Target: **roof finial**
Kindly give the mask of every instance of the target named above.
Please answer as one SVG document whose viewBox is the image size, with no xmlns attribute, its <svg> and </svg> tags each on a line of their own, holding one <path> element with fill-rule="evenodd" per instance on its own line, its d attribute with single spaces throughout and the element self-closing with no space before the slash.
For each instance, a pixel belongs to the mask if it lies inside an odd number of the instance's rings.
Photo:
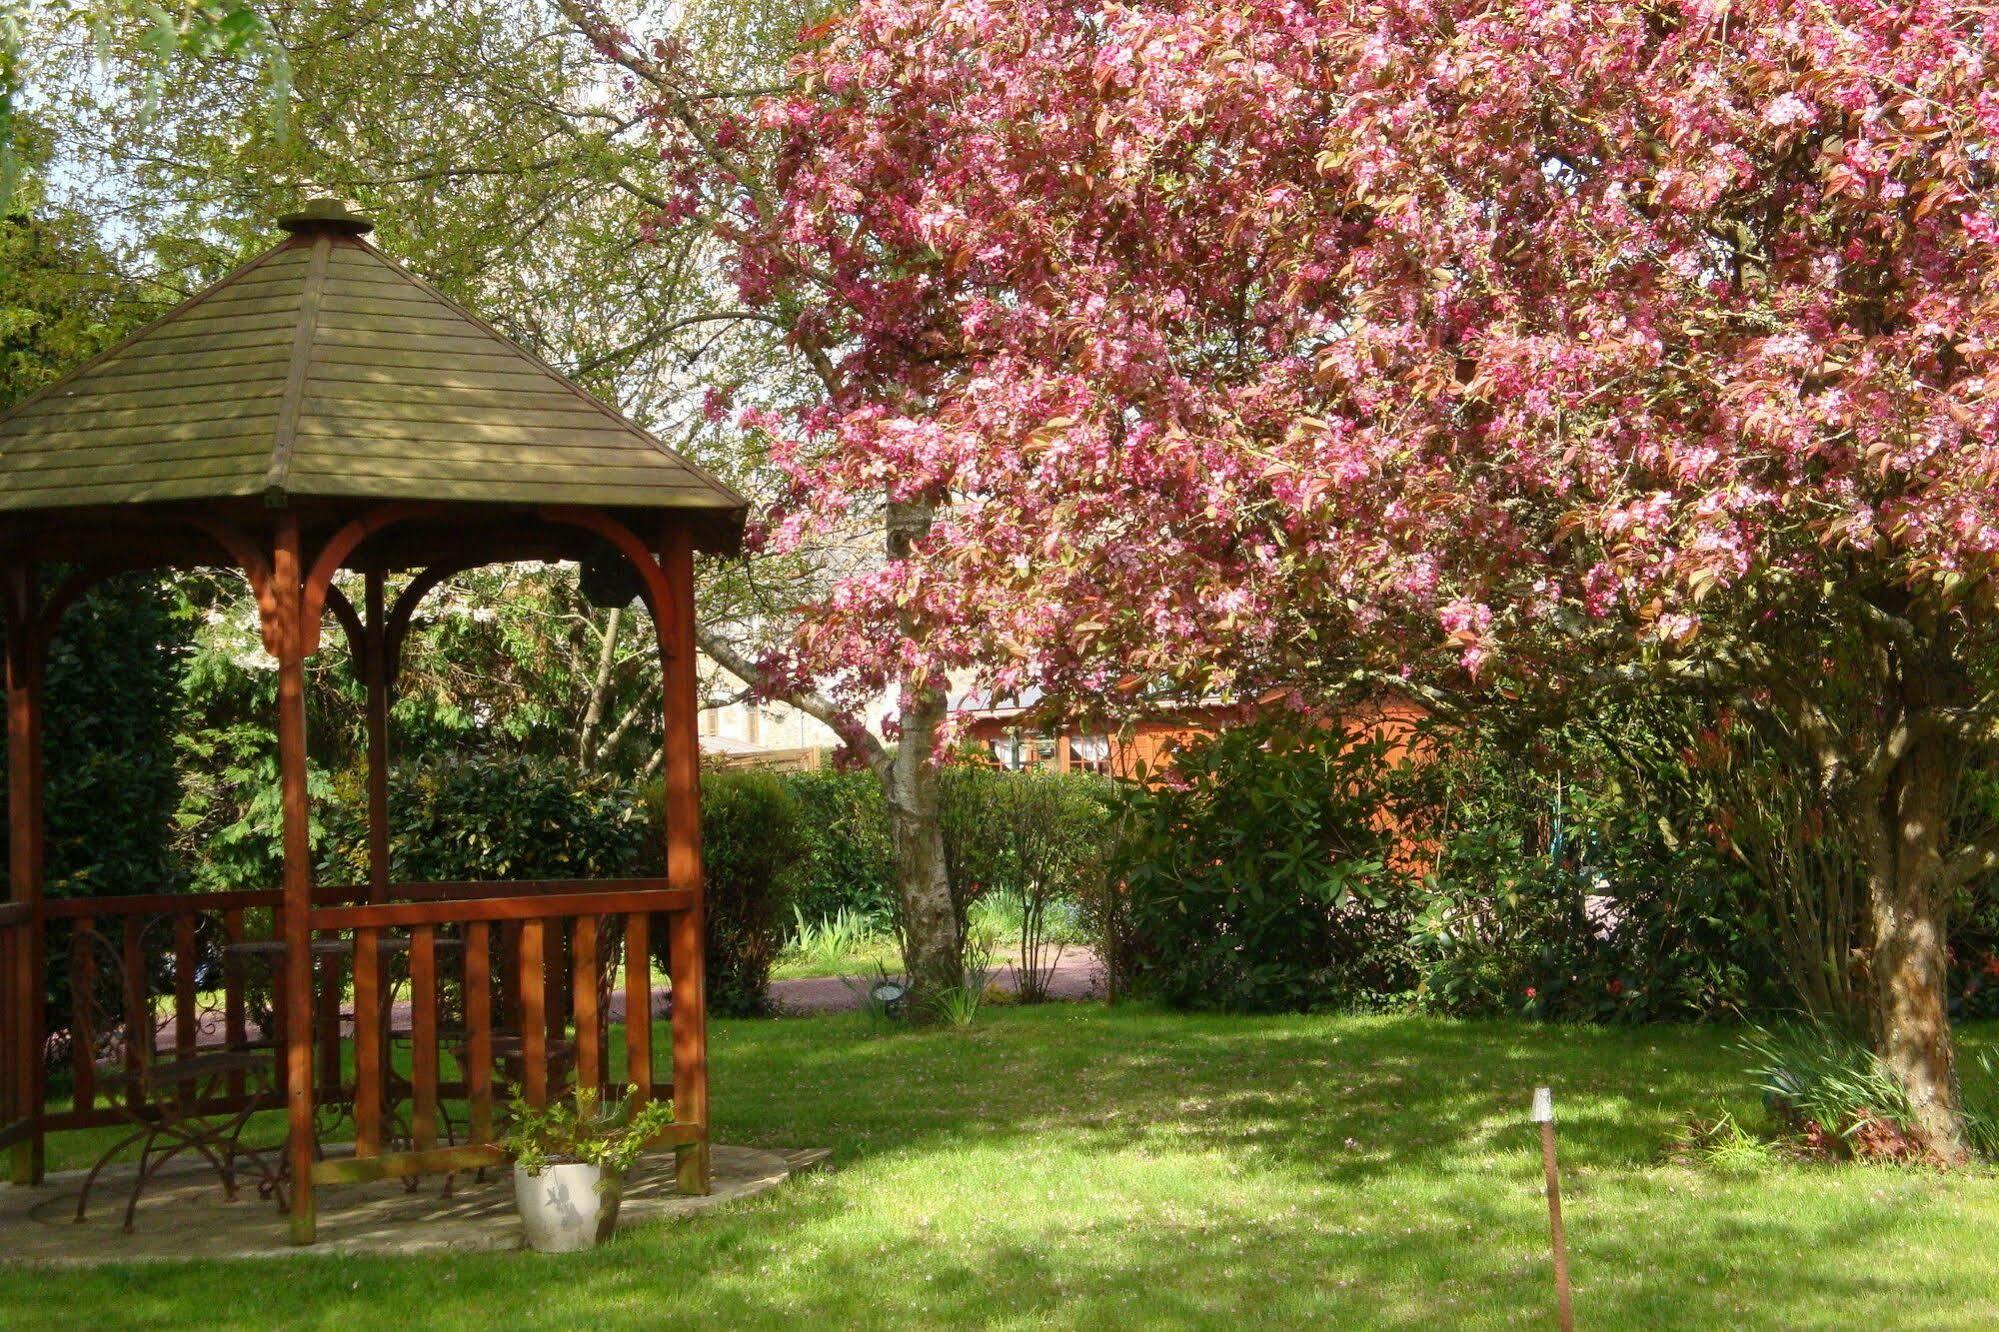
<svg viewBox="0 0 1999 1332">
<path fill-rule="evenodd" d="M 372 231 L 375 227 L 371 220 L 350 208 L 346 201 L 331 197 L 316 197 L 306 201 L 299 210 L 279 217 L 278 224 L 284 230 L 295 235 L 325 232 L 358 236 Z"/>
</svg>

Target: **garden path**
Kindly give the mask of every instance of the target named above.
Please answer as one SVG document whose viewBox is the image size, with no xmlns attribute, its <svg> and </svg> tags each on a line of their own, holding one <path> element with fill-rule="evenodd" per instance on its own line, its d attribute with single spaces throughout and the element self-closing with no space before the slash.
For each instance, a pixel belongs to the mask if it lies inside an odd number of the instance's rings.
<svg viewBox="0 0 1999 1332">
<path fill-rule="evenodd" d="M 784 1015 L 799 1015 L 858 1011 L 868 978 L 862 976 L 783 979 L 771 982 L 768 993 L 775 1009 Z M 1049 989 L 1051 999 L 1072 1001 L 1100 997 L 1104 992 L 1104 970 L 1101 960 L 1087 947 L 1068 946 L 1054 966 Z M 995 971 L 991 983 L 1012 994 L 1018 991 L 1017 966 L 1006 962 Z"/>
</svg>

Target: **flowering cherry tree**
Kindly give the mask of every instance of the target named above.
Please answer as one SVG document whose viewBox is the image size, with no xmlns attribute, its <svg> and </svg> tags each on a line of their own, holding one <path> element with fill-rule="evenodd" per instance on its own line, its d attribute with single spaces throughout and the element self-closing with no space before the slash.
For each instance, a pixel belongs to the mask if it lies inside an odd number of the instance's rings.
<svg viewBox="0 0 1999 1332">
<path fill-rule="evenodd" d="M 1106 705 L 1131 675 L 1211 690 L 1398 676 L 1416 687 L 1584 700 L 1595 688 L 1685 687 L 1728 696 L 1812 767 L 1869 869 L 1868 974 L 1880 1050 L 1941 1156 L 1964 1152 L 1943 986 L 1948 902 L 1999 864 L 1999 841 L 1961 806 L 1959 779 L 1999 741 L 1993 566 L 1999 546 L 1995 148 L 1994 5 L 1901 0 L 1245 0 L 1241 3 L 866 0 L 809 39 L 794 87 L 748 104 L 709 99 L 669 45 L 649 96 L 666 153 L 685 164 L 683 211 L 706 210 L 732 247 L 741 296 L 822 370 L 826 394 L 797 414 L 754 418 L 790 491 L 766 538 L 773 550 L 864 509 L 916 515 L 898 557 L 843 581 L 805 617 L 793 668 L 854 694 L 967 669 L 999 693 L 1027 686 Z"/>
</svg>

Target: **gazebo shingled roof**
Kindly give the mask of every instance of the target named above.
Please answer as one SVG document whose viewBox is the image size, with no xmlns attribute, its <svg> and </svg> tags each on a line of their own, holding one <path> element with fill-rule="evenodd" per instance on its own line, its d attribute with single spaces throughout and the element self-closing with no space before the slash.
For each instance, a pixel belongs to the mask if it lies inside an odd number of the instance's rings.
<svg viewBox="0 0 1999 1332">
<path fill-rule="evenodd" d="M 683 1190 L 708 1191 L 704 918 L 699 826 L 694 554 L 739 547 L 746 501 L 385 256 L 365 240 L 369 222 L 325 200 L 283 220 L 284 242 L 0 418 L 0 611 L 6 619 L 8 894 L 0 903 L 0 1140 L 18 1184 L 41 1180 L 48 1132 L 129 1122 L 133 1103 L 93 1093 L 92 1040 L 78 1040 L 77 1101 L 66 1111 L 46 1100 L 45 974 L 51 937 L 71 947 L 92 929 L 122 930 L 128 955 L 167 925 L 174 952 L 127 969 L 130 977 L 173 975 L 176 1051 L 192 1054 L 198 1025 L 199 938 L 241 934 L 245 909 L 269 910 L 281 952 L 278 1085 L 288 1121 L 285 1188 L 294 1240 L 315 1238 L 314 1186 L 454 1172 L 498 1163 L 492 1070 L 507 1041 L 528 1101 L 539 1104 L 568 1076 L 611 1092 L 609 986 L 621 966 L 599 932 L 622 920 L 626 1012 L 651 1011 L 654 938 L 665 945 L 672 992 L 670 1048 L 655 1062 L 650 1022 L 625 1023 L 625 1076 L 639 1098 L 672 1097 L 675 1120 L 656 1141 L 676 1149 Z M 630 586 L 651 610 L 662 664 L 663 875 L 623 880 L 393 883 L 387 784 L 398 661 L 418 607 L 445 579 L 484 563 L 568 558 L 635 577 L 594 580 L 599 594 Z M 56 902 L 45 898 L 42 719 L 48 650 L 67 608 L 95 581 L 134 569 L 236 566 L 254 590 L 266 651 L 275 659 L 283 882 L 230 893 L 156 893 Z M 310 837 L 305 670 L 329 614 L 343 627 L 367 702 L 368 875 L 364 885 L 316 885 Z M 459 1085 L 439 1079 L 438 949 L 449 942 L 463 958 L 464 1042 Z M 407 950 L 412 1072 L 404 1080 L 390 1061 L 392 989 L 378 951 L 393 943 Z M 316 1109 L 344 1099 L 354 1107 L 355 1155 L 334 1160 L 318 1154 Z M 249 1113 L 244 1087 L 183 1097 L 188 1112 Z M 439 1142 L 440 1098 L 449 1092 L 469 1106 L 468 1140 Z M 228 973 L 228 1045 L 247 1050 L 241 976 Z M 342 984 L 352 992 L 352 1060 L 342 1062 Z M 347 959 L 316 966 L 330 944 Z"/>
<path fill-rule="evenodd" d="M 293 236 L 0 418 L 0 512 L 262 497 L 278 508 L 317 498 L 555 504 L 697 511 L 702 546 L 731 552 L 740 538 L 746 500 L 389 258 L 363 239 L 371 224 L 329 200 L 280 221 Z"/>
</svg>

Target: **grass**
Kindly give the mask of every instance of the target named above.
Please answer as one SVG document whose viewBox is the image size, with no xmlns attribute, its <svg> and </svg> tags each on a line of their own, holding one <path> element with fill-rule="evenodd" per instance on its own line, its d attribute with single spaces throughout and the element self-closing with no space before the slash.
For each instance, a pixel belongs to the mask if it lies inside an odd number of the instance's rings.
<svg viewBox="0 0 1999 1332">
<path fill-rule="evenodd" d="M 1537 1082 L 1556 1087 L 1579 1323 L 1599 1327 L 1981 1326 L 1999 1323 L 1989 1239 L 1999 1228 L 1999 1178 L 1888 1167 L 1715 1169 L 1669 1163 L 1665 1149 L 1692 1110 L 1760 1118 L 1731 1030 L 1579 1029 L 1397 1017 L 1232 1019 L 1058 1005 L 990 1011 L 969 1029 L 871 1035 L 854 1016 L 715 1025 L 711 1049 L 718 1137 L 752 1145 L 834 1147 L 837 1169 L 691 1221 L 634 1227 L 598 1253 L 549 1261 L 524 1254 L 324 1259 L 244 1266 L 200 1263 L 56 1273 L 0 1269 L 0 1322 L 12 1325 L 423 1326 L 1244 1326 L 1478 1327 L 1547 1324 L 1551 1309 L 1537 1140 L 1524 1111 Z M 1966 1033 L 1970 1049 L 1991 1049 L 1994 1029 Z"/>
<path fill-rule="evenodd" d="M 884 921 L 843 909 L 835 916 L 812 921 L 796 913 L 791 939 L 771 973 L 774 980 L 875 975 L 880 968 L 899 975 L 903 960 L 893 932 Z M 995 960 L 1002 965 L 1019 957 L 1023 923 L 1020 902 L 1003 894 L 994 894 L 973 903 L 968 924 L 972 931 L 989 941 Z M 1069 904 L 1059 903 L 1047 925 L 1044 946 L 1052 957 L 1059 948 L 1076 946 L 1083 934 Z"/>
<path fill-rule="evenodd" d="M 790 951 L 782 955 L 770 974 L 774 980 L 849 976 L 873 976 L 879 966 L 898 974 L 903 966 L 900 950 L 894 938 L 888 935 L 869 935 L 835 951 L 825 951 L 808 954 Z"/>
</svg>

